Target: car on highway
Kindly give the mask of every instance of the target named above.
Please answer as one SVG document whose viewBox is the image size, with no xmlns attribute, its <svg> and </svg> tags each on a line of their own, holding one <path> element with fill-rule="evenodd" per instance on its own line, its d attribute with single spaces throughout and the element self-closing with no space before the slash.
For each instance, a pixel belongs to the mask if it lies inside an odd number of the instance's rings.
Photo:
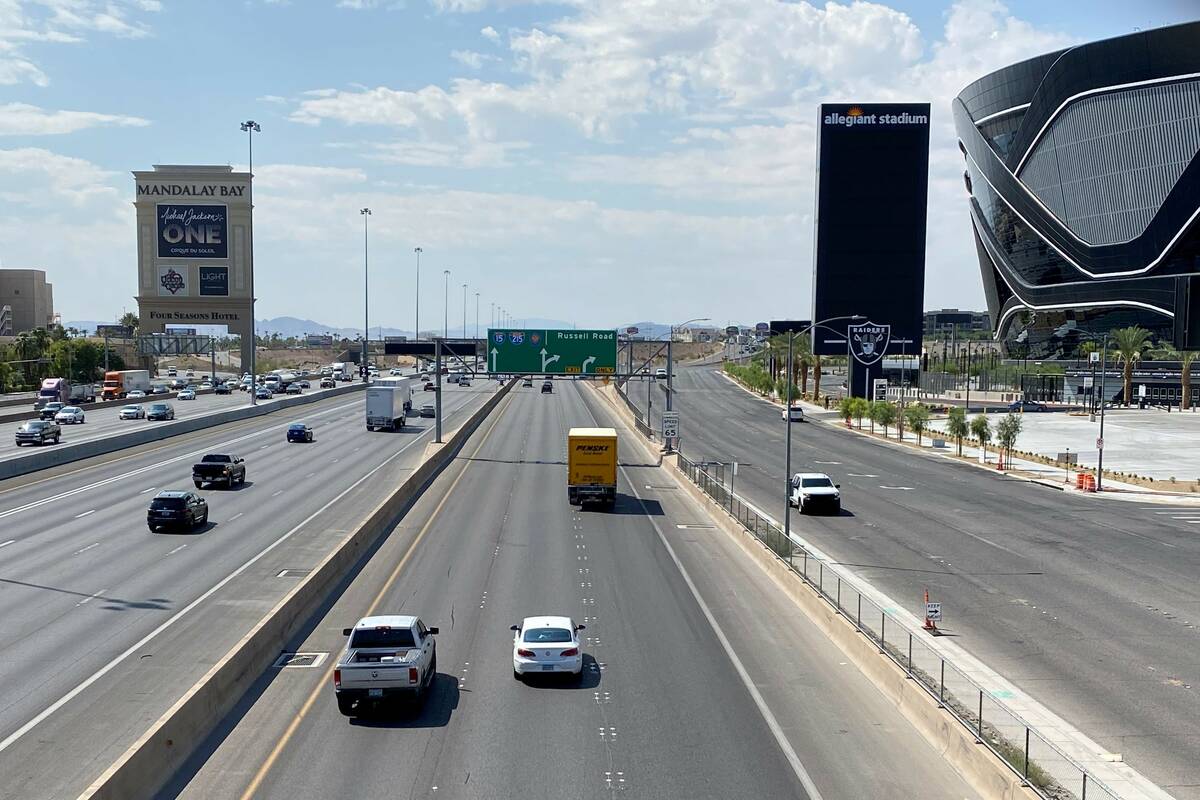
<svg viewBox="0 0 1200 800">
<path fill-rule="evenodd" d="M 336 387 L 336 381 L 331 377 L 323 377 L 320 382 L 319 387 L 323 389 Z"/>
<path fill-rule="evenodd" d="M 531 377 L 525 377 L 522 382 L 522 386 L 526 388 L 532 388 L 533 385 L 533 381 Z"/>
<path fill-rule="evenodd" d="M 188 381 L 183 378 L 176 378 L 170 381 L 170 386 L 172 390 L 178 390 L 184 388 L 188 385 Z"/>
<path fill-rule="evenodd" d="M 146 420 L 175 420 L 175 412 L 173 406 L 167 403 L 152 403 L 147 410 L 146 415 Z"/>
<path fill-rule="evenodd" d="M 315 437 L 312 428 L 303 423 L 293 423 L 289 425 L 286 434 L 286 440 L 289 442 L 313 442 Z"/>
<path fill-rule="evenodd" d="M 309 380 L 305 379 L 298 380 L 298 385 L 303 389 L 307 389 L 311 388 L 311 384 Z"/>
<path fill-rule="evenodd" d="M 194 369 L 189 368 L 186 372 L 186 377 L 189 378 L 193 378 L 194 376 Z"/>
<path fill-rule="evenodd" d="M 446 381 L 452 384 L 458 384 L 461 377 L 458 373 L 449 373 L 446 377 Z"/>
<path fill-rule="evenodd" d="M 168 377 L 177 377 L 177 368 L 173 366 L 167 368 L 167 373 Z"/>
<path fill-rule="evenodd" d="M 656 368 L 654 376 L 657 380 L 659 378 L 666 379 L 668 376 L 667 370 L 664 368 Z"/>
<path fill-rule="evenodd" d="M 461 387 L 471 387 L 471 382 L 469 377 L 464 375 L 459 378 L 458 385 Z"/>
<path fill-rule="evenodd" d="M 147 393 L 142 390 L 131 390 L 126 394 L 126 399 L 144 399 L 147 397 Z"/>
<path fill-rule="evenodd" d="M 83 410 L 76 406 L 65 406 L 54 415 L 54 421 L 59 424 L 81 424 L 85 422 L 85 415 Z"/>
<path fill-rule="evenodd" d="M 437 388 L 434 382 L 427 380 L 423 385 L 423 391 L 436 391 Z"/>
<path fill-rule="evenodd" d="M 118 417 L 121 420 L 144 419 L 146 415 L 145 408 L 141 405 L 128 405 L 119 410 Z"/>
<path fill-rule="evenodd" d="M 1033 401 L 1025 400 L 1011 402 L 1008 407 L 1008 411 L 1021 413 L 1028 412 L 1045 412 L 1049 410 L 1045 404 Z"/>
<path fill-rule="evenodd" d="M 211 382 L 206 380 L 206 381 L 202 382 L 199 388 L 202 390 L 212 390 L 214 387 Z"/>
<path fill-rule="evenodd" d="M 549 380 L 547 380 L 542 383 L 540 391 L 542 393 L 553 393 L 553 383 Z"/>
<path fill-rule="evenodd" d="M 350 637 L 334 668 L 333 677 L 335 695 L 339 711 L 346 716 L 362 714 L 369 708 L 392 699 L 404 698 L 419 702 L 423 701 L 433 685 L 437 669 L 436 638 L 438 627 L 427 627 L 419 617 L 404 615 L 381 615 L 361 618 L 352 628 L 344 628 L 343 634 Z"/>
<path fill-rule="evenodd" d="M 419 410 L 419 416 L 426 418 L 434 418 L 436 413 L 435 405 L 431 403 L 426 403 L 421 406 Z"/>
<path fill-rule="evenodd" d="M 834 483 L 826 473 L 797 473 L 792 476 L 789 504 L 798 509 L 800 513 L 824 511 L 833 514 L 839 514 L 841 509 L 840 485 Z"/>
<path fill-rule="evenodd" d="M 292 382 L 287 385 L 284 390 L 284 393 L 290 395 L 297 395 L 302 394 L 303 389 L 299 382 Z"/>
<path fill-rule="evenodd" d="M 206 500 L 195 492 L 182 490 L 165 490 L 159 492 L 151 501 L 147 514 L 147 523 L 151 533 L 169 527 L 184 527 L 191 529 L 207 523 L 209 512 Z"/>
<path fill-rule="evenodd" d="M 389 375 L 394 376 L 399 376 L 403 374 L 402 369 L 397 367 L 389 369 Z"/>
<path fill-rule="evenodd" d="M 183 401 L 188 400 L 195 400 L 197 395 L 194 389 L 188 388 L 180 391 L 177 395 L 177 400 Z"/>
<path fill-rule="evenodd" d="M 53 420 L 59 411 L 66 407 L 66 403 L 54 401 L 45 404 L 39 411 L 39 418 L 43 420 Z"/>
<path fill-rule="evenodd" d="M 587 626 L 576 625 L 571 618 L 563 616 L 535 616 L 525 618 L 520 625 L 510 626 L 515 633 L 513 640 L 513 677 L 519 680 L 528 674 L 568 674 L 578 679 L 582 676 L 583 658 L 578 632 Z"/>
<path fill-rule="evenodd" d="M 169 391 L 168 387 L 164 384 L 152 384 L 148 393 L 149 394 L 165 394 Z"/>
<path fill-rule="evenodd" d="M 791 421 L 796 422 L 804 422 L 805 420 L 804 412 L 802 406 L 794 405 L 789 408 L 781 409 L 781 420 L 787 421 L 790 413 Z"/>
<path fill-rule="evenodd" d="M 255 395 L 256 399 L 271 399 L 273 396 L 271 389 L 265 386 L 260 386 L 255 391 Z"/>
<path fill-rule="evenodd" d="M 59 444 L 61 434 L 61 427 L 52 421 L 44 420 L 29 420 L 20 425 L 15 432 L 15 445 L 19 447 L 25 444 L 44 444 L 49 441 Z"/>
<path fill-rule="evenodd" d="M 213 393 L 219 395 L 227 395 L 232 393 L 231 384 L 226 381 L 217 383 L 213 388 Z"/>
<path fill-rule="evenodd" d="M 193 465 L 192 472 L 193 483 L 198 490 L 206 484 L 223 484 L 228 488 L 245 482 L 246 470 L 244 459 L 236 455 L 216 453 L 203 456 L 200 462 Z"/>
</svg>

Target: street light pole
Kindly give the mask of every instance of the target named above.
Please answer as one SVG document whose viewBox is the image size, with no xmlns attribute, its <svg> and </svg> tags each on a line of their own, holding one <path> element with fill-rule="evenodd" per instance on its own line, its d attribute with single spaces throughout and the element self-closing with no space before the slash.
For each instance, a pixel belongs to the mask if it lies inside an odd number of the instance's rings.
<svg viewBox="0 0 1200 800">
<path fill-rule="evenodd" d="M 785 368 L 786 400 L 785 417 L 786 415 L 785 452 L 785 538 L 790 537 L 791 480 L 791 412 L 792 400 L 791 389 L 792 385 L 791 372 L 793 361 L 793 351 L 794 333 L 788 332 L 788 352 L 787 363 Z"/>
<path fill-rule="evenodd" d="M 463 338 L 466 338 L 467 322 L 467 292 L 468 284 L 464 282 L 462 285 L 463 293 L 463 313 L 462 334 Z"/>
<path fill-rule="evenodd" d="M 364 221 L 364 331 L 362 345 L 361 377 L 365 384 L 368 380 L 369 326 L 368 240 L 368 219 L 372 213 L 369 208 L 363 207 L 360 211 Z"/>
<path fill-rule="evenodd" d="M 476 291 L 475 295 L 476 299 L 475 320 L 475 337 L 473 338 L 479 339 L 479 313 L 480 293 Z"/>
<path fill-rule="evenodd" d="M 414 248 L 416 256 L 415 300 L 414 329 L 414 341 L 419 341 L 419 307 L 420 285 L 420 257 L 423 251 L 422 247 L 418 246 Z"/>
<path fill-rule="evenodd" d="M 444 293 L 444 330 L 443 339 L 448 339 L 448 282 L 450 274 L 450 270 L 448 269 L 443 270 L 445 282 Z"/>
<path fill-rule="evenodd" d="M 248 283 L 250 298 L 250 337 L 251 341 L 249 371 L 251 382 L 249 389 L 251 405 L 257 405 L 256 390 L 256 354 L 257 350 L 254 281 L 254 261 L 253 230 L 251 226 L 249 246 L 249 278 Z M 248 169 L 250 181 L 250 205 L 253 210 L 253 133 L 262 131 L 260 125 L 251 119 L 240 124 L 241 130 L 248 133 L 248 144 L 249 164 Z"/>
<path fill-rule="evenodd" d="M 1106 363 L 1108 335 L 1106 331 L 1103 340 L 1102 351 L 1100 411 L 1099 443 L 1098 452 L 1098 462 L 1096 480 L 1097 493 L 1102 490 L 1104 425 L 1106 398 Z"/>
</svg>

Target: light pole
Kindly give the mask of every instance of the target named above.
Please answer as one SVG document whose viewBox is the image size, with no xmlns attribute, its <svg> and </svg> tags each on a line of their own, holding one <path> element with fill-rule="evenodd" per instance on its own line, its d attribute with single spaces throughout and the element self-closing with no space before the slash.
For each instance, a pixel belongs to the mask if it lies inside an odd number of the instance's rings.
<svg viewBox="0 0 1200 800">
<path fill-rule="evenodd" d="M 414 341 L 419 341 L 419 312 L 420 280 L 420 257 L 423 251 L 422 247 L 418 246 L 413 249 L 416 256 L 415 299 L 414 326 Z"/>
<path fill-rule="evenodd" d="M 1100 418 L 1098 458 L 1096 481 L 1097 492 L 1102 491 L 1103 455 L 1103 446 L 1106 397 L 1106 362 L 1108 333 L 1106 332 L 1103 337 L 1102 351 L 1100 413 Z"/>
<path fill-rule="evenodd" d="M 362 345 L 361 375 L 364 383 L 368 381 L 369 321 L 368 247 L 368 218 L 372 213 L 369 208 L 363 207 L 360 211 L 364 221 L 364 331 Z"/>
<path fill-rule="evenodd" d="M 254 282 L 254 262 L 253 231 L 251 227 L 249 246 L 249 279 L 248 283 L 250 298 L 250 337 L 251 341 L 249 371 L 251 377 L 250 390 L 250 397 L 251 405 L 256 405 L 256 349 L 257 351 Z M 260 125 L 251 119 L 240 124 L 240 129 L 248 134 L 249 165 L 248 169 L 250 180 L 250 205 L 253 210 L 253 133 L 262 131 Z"/>
<path fill-rule="evenodd" d="M 479 339 L 479 313 L 480 293 L 476 291 L 475 296 L 476 300 L 475 319 L 475 337 L 473 338 Z"/>
<path fill-rule="evenodd" d="M 450 270 L 448 269 L 443 270 L 445 282 L 444 293 L 444 330 L 443 339 L 448 339 L 448 282 L 450 274 Z"/>
<path fill-rule="evenodd" d="M 490 303 L 491 308 L 490 315 L 490 322 L 489 327 L 493 328 L 497 327 L 496 322 L 495 305 L 494 301 Z"/>
<path fill-rule="evenodd" d="M 468 284 L 464 282 L 462 285 L 463 293 L 463 312 L 462 335 L 464 339 L 466 338 L 467 322 L 467 292 Z"/>
<path fill-rule="evenodd" d="M 785 538 L 790 538 L 791 482 L 791 430 L 793 343 L 796 336 L 808 333 L 817 327 L 825 327 L 830 323 L 844 319 L 850 321 L 865 319 L 862 315 L 846 315 L 826 319 L 812 323 L 798 332 L 790 332 L 770 331 L 775 334 L 786 333 L 788 337 L 788 352 L 785 382 L 786 387 L 785 422 L 785 511 L 784 528 Z M 847 385 L 849 388 L 849 374 L 847 374 Z M 841 332 L 831 329 L 835 333 Z"/>
</svg>

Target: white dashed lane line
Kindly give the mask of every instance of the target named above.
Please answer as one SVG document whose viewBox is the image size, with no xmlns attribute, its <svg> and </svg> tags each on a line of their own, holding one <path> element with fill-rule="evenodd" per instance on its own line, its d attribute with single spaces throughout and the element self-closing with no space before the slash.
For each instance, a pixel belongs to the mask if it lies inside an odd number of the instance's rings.
<svg viewBox="0 0 1200 800">
<path fill-rule="evenodd" d="M 101 545 L 98 541 L 78 550 L 74 552 L 74 555 L 79 555 Z"/>
<path fill-rule="evenodd" d="M 12 544 L 16 542 L 16 540 L 7 540 L 7 541 L 0 543 L 0 548 L 2 548 Z"/>
<path fill-rule="evenodd" d="M 92 600 L 104 594 L 108 589 L 102 589 L 91 595 L 76 603 L 76 607 L 82 606 L 88 603 Z"/>
<path fill-rule="evenodd" d="M 94 509 L 75 515 L 75 519 L 79 519 L 95 513 L 95 509 Z"/>
</svg>

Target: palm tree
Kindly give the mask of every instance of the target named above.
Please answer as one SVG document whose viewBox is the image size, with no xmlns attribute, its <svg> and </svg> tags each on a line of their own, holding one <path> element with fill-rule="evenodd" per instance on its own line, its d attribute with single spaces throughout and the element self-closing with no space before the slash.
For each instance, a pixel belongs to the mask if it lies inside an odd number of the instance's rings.
<svg viewBox="0 0 1200 800">
<path fill-rule="evenodd" d="M 1113 330 L 1109 336 L 1116 349 L 1116 358 L 1123 366 L 1124 402 L 1126 406 L 1131 404 L 1133 371 L 1134 364 L 1141 359 L 1143 352 L 1149 347 L 1151 334 L 1149 330 L 1136 325 Z"/>
<path fill-rule="evenodd" d="M 1181 365 L 1181 391 L 1180 410 L 1188 410 L 1191 406 L 1191 365 L 1200 355 L 1200 351 L 1185 350 L 1181 351 L 1176 349 L 1172 346 L 1165 346 L 1153 351 L 1154 356 L 1161 359 L 1179 361 Z"/>
</svg>

